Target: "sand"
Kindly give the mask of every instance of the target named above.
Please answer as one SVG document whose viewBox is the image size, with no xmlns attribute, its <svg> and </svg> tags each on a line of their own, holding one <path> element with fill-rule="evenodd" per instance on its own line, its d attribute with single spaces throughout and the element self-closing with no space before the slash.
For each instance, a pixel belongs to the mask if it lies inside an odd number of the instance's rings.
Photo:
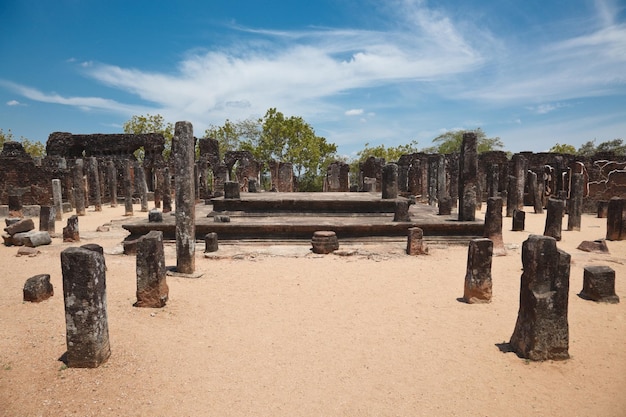
<svg viewBox="0 0 626 417">
<path fill-rule="evenodd" d="M 626 416 L 626 241 L 607 243 L 611 254 L 591 254 L 575 249 L 581 241 L 605 237 L 607 220 L 584 214 L 581 231 L 564 231 L 559 247 L 572 255 L 569 302 L 570 360 L 563 361 L 530 362 L 500 349 L 511 337 L 517 316 L 521 270 L 521 243 L 531 234 L 542 234 L 546 215 L 527 213 L 525 232 L 511 232 L 511 218 L 504 218 L 504 239 L 509 255 L 493 258 L 493 299 L 490 304 L 472 305 L 461 302 L 467 255 L 467 246 L 431 245 L 429 256 L 406 256 L 404 241 L 364 244 L 341 245 L 341 255 L 312 255 L 308 245 L 239 245 L 222 243 L 212 258 L 204 258 L 202 241 L 197 246 L 196 270 L 203 275 L 197 279 L 167 277 L 171 298 L 163 309 L 135 308 L 135 257 L 119 254 L 125 233 L 121 226 L 124 209 L 122 205 L 80 217 L 81 243 L 100 243 L 106 250 L 109 330 L 112 356 L 98 369 L 67 369 L 59 359 L 66 350 L 60 251 L 72 245 L 57 238 L 36 257 L 16 257 L 17 248 L 0 246 L 0 416 L 494 416 L 517 415 L 558 416 Z M 608 265 L 616 271 L 616 293 L 622 297 L 621 304 L 602 304 L 580 299 L 584 265 Z M 22 288 L 27 277 L 49 272 L 56 295 L 38 304 L 22 302 Z M 166 245 L 167 265 L 175 265 L 175 246 Z M 98 226 L 110 223 L 109 232 L 95 232 Z M 69 214 L 56 226 L 59 233 Z M 148 216 L 136 207 L 135 216 Z"/>
</svg>

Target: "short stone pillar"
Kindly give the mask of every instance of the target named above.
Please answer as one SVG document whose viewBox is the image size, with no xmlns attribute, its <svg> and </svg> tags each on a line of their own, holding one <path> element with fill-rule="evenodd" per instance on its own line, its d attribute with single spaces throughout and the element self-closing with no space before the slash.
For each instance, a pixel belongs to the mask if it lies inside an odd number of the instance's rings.
<svg viewBox="0 0 626 417">
<path fill-rule="evenodd" d="M 259 192 L 258 191 L 257 184 L 257 180 L 255 179 L 249 179 L 248 182 L 248 192 L 253 193 Z"/>
<path fill-rule="evenodd" d="M 61 251 L 61 264 L 63 279 L 63 288 L 65 308 L 67 352 L 66 361 L 68 367 L 85 367 L 94 368 L 104 363 L 110 356 L 110 351 L 107 312 L 106 285 L 106 268 L 104 256 L 99 252 L 80 247 L 71 247 Z"/>
<path fill-rule="evenodd" d="M 145 172 L 143 168 L 137 160 L 134 165 L 135 181 L 136 185 L 136 189 L 138 190 L 140 198 L 140 212 L 149 212 L 148 195 L 148 189 L 147 185 Z"/>
<path fill-rule="evenodd" d="M 55 221 L 62 221 L 63 210 L 62 193 L 61 179 L 52 179 L 52 185 L 53 205 L 55 209 Z"/>
<path fill-rule="evenodd" d="M 568 203 L 568 220 L 567 231 L 581 231 L 581 223 L 583 203 L 584 185 L 584 178 L 582 173 L 574 173 L 571 178 L 570 195 Z"/>
<path fill-rule="evenodd" d="M 464 290 L 463 300 L 469 304 L 476 303 L 490 303 L 492 296 L 492 279 L 491 272 L 493 249 L 493 243 L 489 238 L 472 239 L 469 245 Z"/>
<path fill-rule="evenodd" d="M 205 248 L 204 252 L 207 253 L 214 252 L 218 251 L 218 237 L 217 233 L 213 232 L 209 232 L 211 233 L 206 234 L 204 239 L 205 241 Z"/>
<path fill-rule="evenodd" d="M 546 209 L 547 211 L 545 226 L 544 231 L 544 236 L 552 237 L 558 241 L 562 240 L 561 239 L 562 226 L 563 214 L 565 209 L 565 205 L 564 200 L 552 198 L 549 198 Z"/>
<path fill-rule="evenodd" d="M 148 216 L 148 221 L 151 222 L 156 222 L 158 223 L 163 222 L 163 218 L 162 213 L 159 209 L 153 209 L 149 211 Z"/>
<path fill-rule="evenodd" d="M 49 233 L 55 233 L 55 211 L 56 211 L 54 206 L 40 206 L 39 227 L 39 231 L 45 231 Z"/>
<path fill-rule="evenodd" d="M 383 166 L 382 169 L 381 179 L 382 183 L 382 199 L 394 199 L 398 197 L 398 165 L 394 163 L 390 163 Z"/>
<path fill-rule="evenodd" d="M 77 215 L 71 215 L 67 220 L 67 226 L 63 228 L 63 242 L 76 242 L 80 241 L 79 228 L 79 220 Z"/>
<path fill-rule="evenodd" d="M 459 171 L 458 194 L 459 199 L 458 216 L 458 221 L 474 221 L 476 209 L 478 189 L 478 166 L 477 137 L 475 133 L 470 132 L 463 134 L 459 164 Z"/>
<path fill-rule="evenodd" d="M 609 201 L 603 200 L 597 202 L 597 218 L 607 218 L 608 214 L 608 205 Z"/>
<path fill-rule="evenodd" d="M 523 231 L 525 228 L 525 213 L 523 210 L 519 210 L 515 209 L 513 212 L 512 223 L 512 231 Z"/>
<path fill-rule="evenodd" d="M 396 201 L 393 222 L 410 222 L 411 220 L 409 213 L 409 200 L 400 200 Z"/>
<path fill-rule="evenodd" d="M 129 159 L 124 162 L 124 173 L 123 184 L 124 190 L 125 216 L 133 216 L 133 176 L 132 167 L 133 161 Z"/>
<path fill-rule="evenodd" d="M 176 235 L 177 273 L 192 274 L 195 269 L 195 186 L 194 176 L 195 144 L 192 123 L 184 121 L 180 121 L 175 123 L 175 133 L 172 143 L 172 155 L 174 159 L 175 173 L 175 185 L 176 197 L 175 201 Z"/>
<path fill-rule="evenodd" d="M 75 160 L 75 163 L 73 171 L 73 179 L 74 201 L 74 206 L 76 211 L 76 215 L 80 216 L 84 216 L 86 214 L 85 209 L 85 199 L 84 176 L 84 164 L 83 160 L 79 158 Z"/>
<path fill-rule="evenodd" d="M 339 248 L 338 240 L 335 231 L 315 231 L 312 240 L 312 251 L 317 254 L 328 254 L 333 252 Z"/>
<path fill-rule="evenodd" d="M 612 241 L 626 240 L 626 199 L 616 197 L 612 197 L 608 204 L 607 219 L 606 239 Z"/>
<path fill-rule="evenodd" d="M 240 199 L 240 190 L 239 183 L 235 181 L 226 181 L 224 184 L 224 198 L 227 199 Z"/>
<path fill-rule="evenodd" d="M 50 274 L 39 274 L 41 275 L 36 275 L 26 280 L 23 289 L 23 301 L 30 302 L 40 302 L 46 300 L 54 295 L 53 286 L 50 282 Z"/>
<path fill-rule="evenodd" d="M 570 255 L 556 247 L 556 239 L 546 236 L 531 235 L 523 244 L 522 251 L 523 272 L 521 277 L 520 296 L 520 303 L 517 320 L 513 334 L 510 340 L 511 348 L 521 357 L 535 361 L 568 359 L 569 335 L 568 321 L 567 316 L 570 267 Z"/>
<path fill-rule="evenodd" d="M 619 302 L 619 296 L 616 295 L 615 290 L 615 271 L 611 268 L 607 266 L 584 266 L 584 272 L 583 289 L 579 295 L 583 298 L 594 301 L 614 304 Z"/>
<path fill-rule="evenodd" d="M 495 256 L 502 256 L 506 255 L 506 251 L 503 240 L 502 228 L 503 224 L 502 209 L 502 197 L 489 197 L 487 200 L 487 207 L 485 215 L 485 220 L 483 237 L 487 238 L 492 241 L 493 250 L 492 251 Z"/>
<path fill-rule="evenodd" d="M 452 211 L 452 206 L 453 200 L 449 197 L 444 197 L 438 201 L 438 215 L 450 215 Z"/>
<path fill-rule="evenodd" d="M 8 195 L 8 203 L 9 217 L 14 217 L 23 218 L 23 213 L 22 200 L 20 195 L 14 194 Z"/>
<path fill-rule="evenodd" d="M 137 288 L 136 294 L 137 300 L 134 306 L 139 307 L 160 308 L 166 305 L 168 299 L 169 289 L 166 282 L 166 273 L 164 252 L 163 245 L 163 233 L 160 231 L 151 231 L 138 240 L 136 262 Z"/>
<path fill-rule="evenodd" d="M 113 160 L 109 160 L 107 164 L 107 170 L 108 184 L 110 199 L 110 207 L 117 207 L 117 169 Z"/>
<path fill-rule="evenodd" d="M 423 239 L 423 229 L 417 227 L 413 227 L 408 229 L 407 245 L 406 252 L 409 255 L 423 255 L 428 254 L 428 248 L 426 244 Z"/>
</svg>

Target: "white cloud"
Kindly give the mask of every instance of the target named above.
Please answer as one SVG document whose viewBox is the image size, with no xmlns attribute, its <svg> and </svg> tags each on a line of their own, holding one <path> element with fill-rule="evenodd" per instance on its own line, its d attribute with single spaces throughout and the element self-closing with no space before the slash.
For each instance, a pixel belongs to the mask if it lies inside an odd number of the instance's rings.
<svg viewBox="0 0 626 417">
<path fill-rule="evenodd" d="M 568 104 L 558 103 L 545 103 L 535 106 L 531 106 L 527 107 L 529 110 L 535 113 L 540 114 L 546 114 L 558 109 L 565 107 L 569 107 L 569 105 Z"/>
<path fill-rule="evenodd" d="M 364 111 L 363 109 L 349 109 L 351 110 L 347 110 L 345 113 L 346 116 L 354 116 L 361 115 L 365 112 Z"/>
<path fill-rule="evenodd" d="M 7 102 L 6 105 L 11 106 L 18 106 L 23 104 L 16 100 L 11 100 Z"/>
</svg>

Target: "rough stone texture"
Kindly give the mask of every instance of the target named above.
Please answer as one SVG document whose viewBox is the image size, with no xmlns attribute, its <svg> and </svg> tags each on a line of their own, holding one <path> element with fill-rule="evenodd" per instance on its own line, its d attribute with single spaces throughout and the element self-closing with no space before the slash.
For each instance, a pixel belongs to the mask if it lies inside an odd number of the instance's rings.
<svg viewBox="0 0 626 417">
<path fill-rule="evenodd" d="M 547 210 L 546 221 L 544 231 L 544 236 L 552 237 L 558 241 L 561 241 L 562 226 L 563 214 L 565 209 L 565 205 L 564 201 L 559 199 L 553 198 L 549 198 L 546 209 Z"/>
<path fill-rule="evenodd" d="M 609 200 L 607 215 L 607 226 L 606 239 L 612 241 L 626 240 L 626 199 L 614 197 Z"/>
<path fill-rule="evenodd" d="M 499 197 L 499 164 L 490 164 L 486 179 L 487 179 L 487 197 Z"/>
<path fill-rule="evenodd" d="M 393 222 L 410 222 L 411 220 L 409 213 L 409 200 L 400 200 L 396 201 Z"/>
<path fill-rule="evenodd" d="M 271 187 L 271 191 L 284 192 L 294 192 L 293 164 L 289 163 L 271 160 L 269 164 L 270 165 Z"/>
<path fill-rule="evenodd" d="M 56 211 L 54 206 L 40 206 L 39 229 L 41 231 L 45 231 L 51 233 L 55 233 L 55 223 L 56 217 L 55 215 Z"/>
<path fill-rule="evenodd" d="M 535 214 L 539 214 L 543 213 L 543 206 L 542 187 L 539 186 L 537 173 L 529 170 L 527 180 L 528 186 L 528 190 L 529 196 L 532 201 L 532 204 Z"/>
<path fill-rule="evenodd" d="M 570 267 L 571 256 L 563 251 L 557 249 L 556 241 L 553 237 L 532 235 L 523 243 L 522 252 L 523 273 L 521 277 L 520 302 L 517 321 L 510 342 L 512 349 L 521 357 L 535 361 L 568 359 L 569 337 L 569 332 L 567 315 L 568 311 L 568 298 Z"/>
<path fill-rule="evenodd" d="M 398 167 L 395 163 L 391 163 L 383 166 L 382 171 L 382 199 L 394 199 L 398 197 Z"/>
<path fill-rule="evenodd" d="M 172 155 L 175 167 L 175 184 L 176 198 L 175 202 L 176 234 L 177 272 L 185 274 L 192 274 L 195 269 L 195 206 L 194 173 L 195 143 L 193 135 L 193 128 L 191 122 L 180 121 L 175 124 L 175 135 L 172 142 Z"/>
<path fill-rule="evenodd" d="M 23 219 L 8 226 L 3 230 L 12 236 L 18 233 L 31 231 L 35 229 L 34 223 L 32 219 L 28 218 L 29 219 Z"/>
<path fill-rule="evenodd" d="M 40 252 L 38 249 L 29 247 L 20 247 L 17 252 L 16 256 L 20 257 L 21 256 L 26 256 L 33 257 L 39 254 Z"/>
<path fill-rule="evenodd" d="M 74 163 L 73 174 L 74 205 L 77 215 L 81 216 L 85 216 L 85 204 L 84 181 L 83 177 L 84 175 L 84 163 L 82 159 L 76 159 Z"/>
<path fill-rule="evenodd" d="M 98 167 L 98 162 L 96 157 L 90 157 L 87 161 L 88 165 L 87 166 L 89 189 L 89 198 L 91 204 L 92 202 L 96 211 L 102 211 L 102 203 L 100 181 L 100 175 Z"/>
<path fill-rule="evenodd" d="M 328 165 L 323 188 L 323 192 L 349 192 L 349 164 L 344 162 L 336 161 Z"/>
<path fill-rule="evenodd" d="M 107 312 L 106 285 L 106 268 L 104 256 L 96 251 L 78 247 L 71 247 L 61 252 L 61 265 L 63 277 L 63 288 L 65 308 L 67 352 L 66 359 L 68 367 L 84 367 L 95 368 L 104 363 L 110 356 L 110 351 Z"/>
<path fill-rule="evenodd" d="M 14 195 L 9 195 L 8 202 L 9 215 L 12 217 L 17 217 L 21 218 L 23 217 L 22 206 L 21 196 L 20 196 L 16 194 L 12 194 Z"/>
<path fill-rule="evenodd" d="M 570 193 L 570 197 L 568 201 L 568 220 L 567 231 L 580 231 L 581 227 L 581 222 L 583 203 L 584 181 L 583 173 L 574 173 L 571 178 Z"/>
<path fill-rule="evenodd" d="M 30 302 L 40 302 L 46 300 L 54 295 L 53 286 L 50 282 L 50 274 L 40 274 L 27 279 L 23 288 L 23 301 Z"/>
<path fill-rule="evenodd" d="M 605 239 L 599 239 L 594 241 L 584 241 L 576 248 L 585 252 L 600 253 L 610 253 Z"/>
<path fill-rule="evenodd" d="M 117 207 L 118 202 L 117 201 L 117 169 L 115 165 L 114 161 L 110 160 L 107 163 L 107 175 L 109 188 L 110 198 L 110 207 Z"/>
<path fill-rule="evenodd" d="M 159 222 L 157 223 L 163 222 L 163 216 L 161 211 L 157 209 L 153 209 L 149 211 L 148 216 L 148 221 L 151 222 Z"/>
<path fill-rule="evenodd" d="M 478 168 L 477 147 L 477 138 L 475 133 L 472 132 L 468 133 L 464 133 L 462 143 L 459 164 L 459 180 L 458 185 L 459 189 L 458 194 L 459 198 L 458 217 L 458 221 L 474 221 L 477 201 L 477 184 L 478 180 L 477 175 Z"/>
<path fill-rule="evenodd" d="M 172 211 L 171 184 L 171 177 L 169 169 L 167 167 L 163 169 L 164 182 L 163 183 L 163 213 L 167 213 Z"/>
<path fill-rule="evenodd" d="M 224 198 L 231 199 L 239 199 L 240 197 L 240 187 L 238 182 L 234 181 L 226 181 L 224 184 Z"/>
<path fill-rule="evenodd" d="M 407 246 L 406 253 L 409 255 L 423 255 L 428 254 L 428 248 L 426 244 L 423 239 L 423 230 L 418 227 L 413 227 L 408 229 Z"/>
<path fill-rule="evenodd" d="M 517 210 L 517 209 L 513 211 L 512 224 L 512 231 L 523 231 L 525 228 L 525 215 L 526 213 L 522 210 Z"/>
<path fill-rule="evenodd" d="M 525 158 L 522 154 L 516 154 L 512 156 L 511 162 L 513 166 L 513 172 L 514 182 L 512 187 L 509 192 L 513 194 L 512 196 L 510 208 L 507 203 L 507 218 L 509 215 L 509 210 L 511 210 L 511 215 L 513 215 L 512 211 L 516 209 L 519 210 L 523 210 L 524 206 L 524 193 L 527 168 L 527 162 Z"/>
<path fill-rule="evenodd" d="M 76 242 L 80 241 L 79 226 L 79 218 L 75 215 L 73 215 L 67 219 L 67 226 L 63 228 L 63 242 Z"/>
<path fill-rule="evenodd" d="M 139 238 L 135 239 L 127 239 L 122 242 L 123 248 L 123 252 L 124 254 L 129 256 L 133 256 L 137 255 L 137 249 L 139 241 L 142 238 Z"/>
<path fill-rule="evenodd" d="M 224 156 L 224 164 L 229 175 L 229 179 L 238 183 L 239 189 L 243 191 L 248 190 L 249 180 L 259 178 L 262 166 L 260 162 L 255 159 L 251 152 L 247 151 L 227 151 Z"/>
<path fill-rule="evenodd" d="M 138 191 L 141 203 L 140 208 L 141 212 L 148 212 L 149 208 L 148 199 L 148 188 L 146 180 L 146 176 L 145 172 L 143 168 L 138 162 L 134 162 L 135 184 L 135 189 Z"/>
<path fill-rule="evenodd" d="M 213 232 L 212 232 L 205 235 L 205 248 L 204 252 L 207 253 L 214 252 L 218 251 L 218 237 L 217 233 Z"/>
<path fill-rule="evenodd" d="M 60 221 L 62 220 L 63 208 L 62 192 L 62 188 L 60 179 L 52 179 L 52 184 L 53 206 L 55 209 L 55 220 Z"/>
<path fill-rule="evenodd" d="M 136 292 L 137 300 L 134 306 L 137 307 L 160 308 L 166 305 L 168 298 L 169 290 L 166 281 L 166 275 L 165 260 L 163 246 L 163 233 L 160 231 L 151 231 L 138 240 L 136 262 L 137 290 Z"/>
<path fill-rule="evenodd" d="M 312 240 L 312 251 L 317 254 L 328 254 L 333 252 L 339 248 L 338 240 L 335 232 L 331 231 L 315 231 Z"/>
<path fill-rule="evenodd" d="M 449 197 L 444 197 L 438 201 L 438 214 L 441 215 L 450 215 L 452 211 L 452 199 Z"/>
<path fill-rule="evenodd" d="M 22 218 L 16 217 L 6 217 L 5 220 L 5 224 L 7 227 L 12 225 L 22 220 Z M 8 215 L 8 212 L 7 213 Z"/>
<path fill-rule="evenodd" d="M 497 256 L 502 256 L 506 255 L 506 251 L 503 240 L 502 227 L 503 223 L 502 210 L 502 197 L 489 197 L 487 200 L 487 207 L 485 215 L 485 221 L 483 237 L 487 238 L 492 241 L 493 245 L 492 253 Z"/>
<path fill-rule="evenodd" d="M 597 206 L 597 218 L 607 218 L 608 214 L 608 204 L 609 202 L 605 200 L 601 200 L 603 201 L 598 201 Z"/>
<path fill-rule="evenodd" d="M 359 163 L 359 191 L 369 191 L 365 189 L 365 178 L 374 179 L 375 188 L 370 191 L 382 190 L 382 169 L 385 164 L 385 158 L 378 158 L 371 156 L 361 163 Z"/>
<path fill-rule="evenodd" d="M 615 271 L 611 268 L 607 266 L 599 266 L 585 266 L 584 270 L 583 289 L 579 295 L 583 298 L 599 302 L 610 303 L 612 304 L 619 303 L 619 296 L 616 295 L 615 290 Z"/>
<path fill-rule="evenodd" d="M 52 242 L 49 232 L 45 231 L 30 231 L 25 237 L 24 242 L 24 246 L 31 247 L 37 247 L 50 244 Z"/>
<path fill-rule="evenodd" d="M 491 301 L 492 295 L 492 279 L 491 272 L 493 249 L 493 243 L 489 238 L 472 239 L 469 245 L 463 298 L 466 303 L 487 303 Z"/>
<path fill-rule="evenodd" d="M 133 205 L 132 201 L 133 195 L 133 183 L 134 183 L 132 166 L 133 168 L 133 161 L 127 159 L 124 164 L 124 177 L 123 182 L 124 192 L 125 216 L 133 216 Z"/>
</svg>

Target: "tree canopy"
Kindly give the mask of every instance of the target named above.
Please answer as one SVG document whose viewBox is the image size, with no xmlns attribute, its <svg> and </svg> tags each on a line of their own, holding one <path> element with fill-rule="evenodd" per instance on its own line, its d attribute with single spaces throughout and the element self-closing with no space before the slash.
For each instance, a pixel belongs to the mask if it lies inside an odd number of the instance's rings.
<svg viewBox="0 0 626 417">
<path fill-rule="evenodd" d="M 30 156 L 35 157 L 41 157 L 45 155 L 45 146 L 41 142 L 37 141 L 32 141 L 24 137 L 20 137 L 17 141 L 21 143 L 24 149 Z M 12 141 L 16 140 L 11 130 L 9 128 L 6 133 L 1 127 L 0 130 L 0 152 L 3 147 L 5 142 Z"/>
<path fill-rule="evenodd" d="M 569 153 L 581 156 L 591 156 L 597 153 L 604 152 L 610 152 L 617 156 L 626 156 L 626 144 L 623 143 L 623 140 L 619 138 L 599 143 L 596 147 L 595 143 L 595 139 L 584 143 L 576 150 L 574 146 L 570 145 L 562 145 L 558 144 L 551 148 L 550 152 L 558 152 L 553 150 L 557 145 L 564 149 L 575 150 L 572 152 L 562 152 L 565 153 Z"/>
<path fill-rule="evenodd" d="M 577 153 L 576 149 L 573 145 L 556 143 L 554 146 L 552 146 L 548 152 L 553 153 L 571 154 L 575 154 Z"/>
<path fill-rule="evenodd" d="M 488 138 L 486 134 L 481 128 L 470 130 L 454 130 L 446 132 L 436 137 L 432 142 L 437 145 L 425 149 L 422 151 L 429 153 L 450 154 L 448 153 L 460 152 L 464 132 L 465 133 L 472 132 L 476 134 L 477 138 L 477 147 L 478 153 L 482 153 L 495 150 L 501 150 L 504 145 L 499 137 Z"/>
<path fill-rule="evenodd" d="M 126 121 L 123 125 L 123 133 L 134 134 L 159 133 L 163 135 L 165 139 L 165 146 L 164 157 L 168 158 L 171 151 L 171 144 L 174 133 L 174 125 L 170 122 L 166 123 L 162 115 L 158 114 L 154 115 L 147 114 L 145 115 L 133 115 L 130 120 Z"/>
</svg>

